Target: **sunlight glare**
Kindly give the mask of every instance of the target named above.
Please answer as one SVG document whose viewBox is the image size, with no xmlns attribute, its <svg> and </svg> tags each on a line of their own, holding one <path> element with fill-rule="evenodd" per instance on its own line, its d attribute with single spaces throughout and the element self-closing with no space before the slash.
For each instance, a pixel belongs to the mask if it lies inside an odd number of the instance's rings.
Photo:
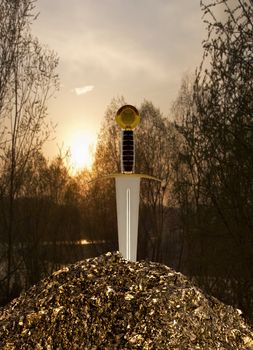
<svg viewBox="0 0 253 350">
<path fill-rule="evenodd" d="M 83 170 L 84 168 L 91 169 L 93 161 L 93 150 L 95 142 L 91 134 L 85 133 L 76 133 L 73 137 L 70 143 L 70 160 L 71 166 L 73 173 L 77 173 L 79 171 Z"/>
</svg>

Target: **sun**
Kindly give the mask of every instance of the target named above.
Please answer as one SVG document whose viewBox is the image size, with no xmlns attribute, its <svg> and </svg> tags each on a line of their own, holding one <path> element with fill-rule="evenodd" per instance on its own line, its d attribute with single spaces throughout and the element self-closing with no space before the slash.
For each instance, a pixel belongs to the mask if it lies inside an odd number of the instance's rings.
<svg viewBox="0 0 253 350">
<path fill-rule="evenodd" d="M 74 174 L 84 169 L 85 168 L 90 170 L 92 166 L 93 160 L 93 151 L 95 143 L 95 139 L 91 134 L 85 133 L 78 132 L 74 133 L 70 140 L 69 150 L 70 152 L 70 164 L 71 170 Z"/>
</svg>

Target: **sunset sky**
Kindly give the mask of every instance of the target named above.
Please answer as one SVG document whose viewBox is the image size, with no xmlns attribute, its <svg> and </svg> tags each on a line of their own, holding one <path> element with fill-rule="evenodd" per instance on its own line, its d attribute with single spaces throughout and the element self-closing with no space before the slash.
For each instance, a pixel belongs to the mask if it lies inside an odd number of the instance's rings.
<svg viewBox="0 0 253 350">
<path fill-rule="evenodd" d="M 187 72 L 193 72 L 200 62 L 202 53 L 201 44 L 205 34 L 198 0 L 74 0 L 70 1 L 56 0 L 37 0 L 37 10 L 41 13 L 33 26 L 32 31 L 40 40 L 58 53 L 60 59 L 59 72 L 61 83 L 61 88 L 54 99 L 49 102 L 49 115 L 51 120 L 58 125 L 56 131 L 55 140 L 49 143 L 46 148 L 47 154 L 51 156 L 57 153 L 57 145 L 74 148 L 73 143 L 88 152 L 89 145 L 95 142 L 106 109 L 112 98 L 123 95 L 128 103 L 139 106 L 144 99 L 152 101 L 155 106 L 159 108 L 165 116 L 169 115 L 170 106 L 177 94 L 183 74 Z"/>
</svg>

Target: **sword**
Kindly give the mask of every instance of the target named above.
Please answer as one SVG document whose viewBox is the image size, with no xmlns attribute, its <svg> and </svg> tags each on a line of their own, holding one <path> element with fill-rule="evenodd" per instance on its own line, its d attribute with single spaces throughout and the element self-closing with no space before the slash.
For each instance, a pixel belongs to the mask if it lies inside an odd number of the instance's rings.
<svg viewBox="0 0 253 350">
<path fill-rule="evenodd" d="M 138 233 L 139 209 L 140 187 L 140 182 L 141 178 L 162 182 L 161 180 L 149 175 L 135 173 L 135 155 L 134 132 L 135 127 L 140 123 L 140 116 L 138 111 L 133 105 L 125 105 L 118 110 L 115 118 L 117 123 L 121 128 L 121 173 L 106 175 L 95 180 L 106 178 L 115 178 L 116 192 L 117 216 L 118 236 L 119 250 L 123 257 L 124 258 L 131 261 L 136 261 L 137 257 Z"/>
</svg>

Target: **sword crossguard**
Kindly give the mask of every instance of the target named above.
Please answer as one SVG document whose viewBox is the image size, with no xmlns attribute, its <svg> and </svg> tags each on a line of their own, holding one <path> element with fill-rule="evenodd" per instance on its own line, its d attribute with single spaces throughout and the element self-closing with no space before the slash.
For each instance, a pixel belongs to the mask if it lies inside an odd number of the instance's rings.
<svg viewBox="0 0 253 350">
<path fill-rule="evenodd" d="M 142 178 L 156 181 L 162 183 L 162 180 L 153 176 L 144 174 L 130 173 L 115 173 L 113 174 L 103 175 L 95 179 L 90 180 L 88 183 L 92 183 L 100 180 L 113 178 L 122 177 L 131 177 Z"/>
</svg>

